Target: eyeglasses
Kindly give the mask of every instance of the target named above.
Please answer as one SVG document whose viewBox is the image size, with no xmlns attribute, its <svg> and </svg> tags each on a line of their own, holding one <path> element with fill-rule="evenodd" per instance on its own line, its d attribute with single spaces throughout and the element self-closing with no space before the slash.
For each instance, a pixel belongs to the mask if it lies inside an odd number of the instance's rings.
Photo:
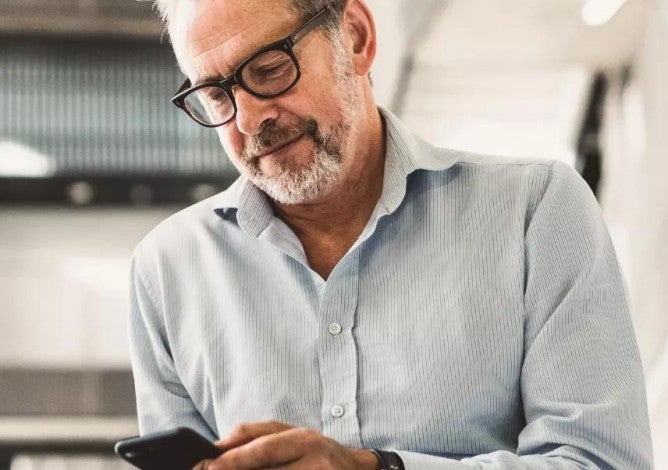
<svg viewBox="0 0 668 470">
<path fill-rule="evenodd" d="M 316 28 L 322 24 L 330 10 L 327 6 L 319 12 L 290 36 L 265 46 L 243 61 L 228 79 L 207 81 L 192 87 L 189 79 L 185 81 L 172 99 L 173 103 L 188 114 L 195 121 L 205 127 L 213 128 L 228 124 L 237 114 L 237 106 L 232 89 L 236 84 L 253 96 L 264 99 L 274 98 L 287 92 L 295 86 L 301 77 L 300 67 L 292 47 Z"/>
</svg>

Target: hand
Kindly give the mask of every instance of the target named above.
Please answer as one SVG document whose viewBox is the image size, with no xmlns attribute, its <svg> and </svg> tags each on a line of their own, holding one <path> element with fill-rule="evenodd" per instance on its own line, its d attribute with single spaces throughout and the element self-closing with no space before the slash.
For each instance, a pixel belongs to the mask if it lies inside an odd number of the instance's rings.
<svg viewBox="0 0 668 470">
<path fill-rule="evenodd" d="M 328 469 L 335 470 L 377 470 L 379 466 L 376 458 L 370 451 L 346 448 L 334 441 L 323 436 L 313 429 L 299 428 L 277 422 L 245 424 L 237 426 L 227 438 L 216 443 L 224 452 L 218 459 L 201 461 L 193 470 L 238 470 L 270 468 L 275 469 L 298 470 Z"/>
</svg>

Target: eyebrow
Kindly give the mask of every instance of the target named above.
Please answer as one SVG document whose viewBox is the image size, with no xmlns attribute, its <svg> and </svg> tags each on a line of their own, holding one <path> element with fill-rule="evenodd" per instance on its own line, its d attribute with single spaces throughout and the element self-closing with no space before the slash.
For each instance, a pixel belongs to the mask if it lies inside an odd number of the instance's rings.
<svg viewBox="0 0 668 470">
<path fill-rule="evenodd" d="M 191 81 L 191 86 L 196 86 L 210 82 L 220 82 L 225 80 L 232 76 L 241 64 L 250 57 L 258 51 L 256 51 L 242 59 L 238 63 L 232 70 L 230 74 L 226 76 L 222 75 L 206 75 L 200 78 L 196 81 Z"/>
<path fill-rule="evenodd" d="M 219 76 L 205 76 L 195 82 L 191 81 L 191 86 L 197 86 L 210 82 L 219 82 L 223 81 L 229 77 Z"/>
</svg>

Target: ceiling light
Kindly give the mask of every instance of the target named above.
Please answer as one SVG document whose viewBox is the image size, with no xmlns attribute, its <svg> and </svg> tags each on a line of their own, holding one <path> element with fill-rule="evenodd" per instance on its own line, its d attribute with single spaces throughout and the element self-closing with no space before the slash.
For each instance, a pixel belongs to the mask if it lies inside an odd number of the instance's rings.
<svg viewBox="0 0 668 470">
<path fill-rule="evenodd" d="M 582 11 L 582 16 L 583 20 L 587 25 L 594 26 L 600 26 L 606 23 L 615 16 L 624 4 L 626 0 L 587 0 L 583 6 Z"/>
<path fill-rule="evenodd" d="M 55 168 L 53 159 L 34 150 L 20 143 L 9 141 L 0 141 L 0 177 L 47 177 L 53 175 Z"/>
</svg>

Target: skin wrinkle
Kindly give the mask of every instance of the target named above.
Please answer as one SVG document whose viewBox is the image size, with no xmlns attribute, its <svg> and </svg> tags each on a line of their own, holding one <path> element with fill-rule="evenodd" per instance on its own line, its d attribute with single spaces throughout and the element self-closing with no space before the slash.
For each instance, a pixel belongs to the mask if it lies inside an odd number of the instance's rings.
<svg viewBox="0 0 668 470">
<path fill-rule="evenodd" d="M 228 72 L 218 75 L 221 79 L 230 75 L 235 68 L 234 63 L 240 63 L 243 59 L 237 61 L 224 55 L 216 55 L 216 50 L 224 46 L 224 43 L 211 49 L 207 48 L 205 39 L 199 39 L 197 40 L 192 40 L 198 49 L 202 49 L 202 52 L 195 55 L 192 60 L 196 63 L 206 63 L 207 56 L 212 56 L 212 59 L 215 63 L 217 69 L 222 70 L 228 70 Z M 190 75 L 191 83 L 195 84 L 206 81 L 216 79 L 211 76 L 202 76 L 202 73 L 195 69 Z M 239 38 L 238 42 L 243 42 L 240 38 L 247 30 L 242 30 L 229 40 L 234 42 L 234 39 Z"/>
<path fill-rule="evenodd" d="M 286 36 L 297 27 L 298 22 L 288 15 L 283 15 L 287 18 L 276 18 L 276 23 L 269 25 L 269 29 L 264 37 L 248 40 L 249 31 L 255 30 L 258 26 L 247 25 L 222 42 L 218 39 L 230 30 L 223 31 L 213 28 L 216 32 L 210 35 L 198 36 L 201 31 L 206 31 L 207 27 L 191 28 L 187 35 L 187 54 L 192 56 L 191 61 L 195 64 L 207 64 L 209 59 L 215 63 L 217 69 L 225 72 L 214 76 L 219 77 L 225 77 L 230 75 L 243 60 L 262 47 Z M 189 75 L 192 83 L 204 81 L 212 77 L 201 71 L 202 66 L 195 65 L 195 70 L 190 71 Z M 195 16 L 194 22 L 199 22 L 204 14 Z M 235 51 L 231 54 L 219 53 L 221 51 Z M 205 21 L 213 21 L 213 18 L 206 18 Z"/>
<path fill-rule="evenodd" d="M 201 56 L 211 54 L 216 62 L 217 69 L 228 71 L 224 74 L 208 75 L 198 74 L 197 71 L 192 72 L 191 83 L 196 84 L 207 81 L 218 80 L 223 80 L 231 75 L 241 63 L 261 48 L 285 37 L 297 28 L 298 24 L 292 29 L 289 29 L 287 33 L 281 33 L 274 35 L 276 39 L 271 39 L 257 43 L 259 44 L 255 47 L 244 47 L 249 51 L 246 55 L 237 54 L 241 57 L 238 59 L 231 57 L 216 57 L 214 53 L 216 49 L 220 48 L 225 44 L 221 44 L 210 51 L 205 51 L 194 56 L 193 60 L 199 62 L 205 62 L 205 58 Z M 314 30 L 310 35 L 304 38 L 292 48 L 299 59 L 299 52 L 309 41 L 311 34 L 319 34 Z M 234 36 L 239 36 L 245 31 L 243 31 Z M 239 43 L 246 44 L 246 43 L 239 39 Z M 226 62 L 223 64 L 223 60 Z"/>
</svg>

